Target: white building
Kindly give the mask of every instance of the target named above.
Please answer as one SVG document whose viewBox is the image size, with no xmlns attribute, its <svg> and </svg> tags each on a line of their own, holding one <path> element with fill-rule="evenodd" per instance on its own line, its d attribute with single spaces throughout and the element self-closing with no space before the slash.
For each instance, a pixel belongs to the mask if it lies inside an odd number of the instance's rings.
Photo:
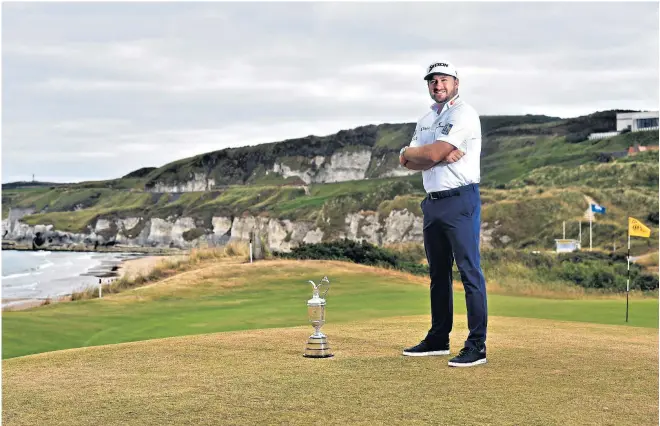
<svg viewBox="0 0 660 426">
<path fill-rule="evenodd" d="M 573 252 L 581 249 L 581 245 L 578 240 L 570 239 L 555 239 L 556 245 L 556 252 L 559 253 Z"/>
<path fill-rule="evenodd" d="M 599 133 L 591 133 L 588 137 L 589 140 L 602 139 L 616 136 L 624 130 L 629 129 L 633 132 L 643 131 L 658 130 L 659 128 L 659 111 L 647 111 L 645 112 L 623 113 L 617 113 L 617 120 L 616 131 L 603 132 Z"/>
<path fill-rule="evenodd" d="M 617 113 L 617 125 L 616 129 L 618 133 L 627 128 L 634 132 L 648 130 L 657 130 L 659 125 L 659 111 L 647 111 L 645 112 L 623 113 Z"/>
</svg>

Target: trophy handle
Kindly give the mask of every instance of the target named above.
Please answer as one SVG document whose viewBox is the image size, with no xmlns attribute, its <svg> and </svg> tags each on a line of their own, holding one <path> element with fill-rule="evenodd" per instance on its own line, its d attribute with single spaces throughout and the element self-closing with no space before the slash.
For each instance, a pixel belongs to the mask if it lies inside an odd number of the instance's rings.
<svg viewBox="0 0 660 426">
<path fill-rule="evenodd" d="M 325 298 L 329 290 L 330 284 L 329 280 L 328 279 L 326 275 L 321 281 L 318 286 L 320 288 L 323 284 L 327 284 L 327 287 L 324 293 L 323 294 L 322 298 Z"/>
<path fill-rule="evenodd" d="M 319 288 L 321 284 L 317 285 L 311 280 L 308 280 L 308 282 L 312 284 L 313 288 L 313 297 L 318 297 Z"/>
</svg>

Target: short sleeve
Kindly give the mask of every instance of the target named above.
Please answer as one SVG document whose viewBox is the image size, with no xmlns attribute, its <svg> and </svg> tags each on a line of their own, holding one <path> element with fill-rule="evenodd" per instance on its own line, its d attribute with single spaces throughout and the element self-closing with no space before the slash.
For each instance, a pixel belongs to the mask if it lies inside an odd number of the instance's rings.
<svg viewBox="0 0 660 426">
<path fill-rule="evenodd" d="M 467 142 L 472 136 L 472 128 L 469 115 L 464 113 L 460 113 L 458 114 L 453 114 L 446 123 L 441 123 L 435 130 L 434 136 L 436 141 L 440 140 L 448 143 L 461 150 L 465 150 L 467 146 Z"/>
<path fill-rule="evenodd" d="M 419 123 L 417 123 L 412 137 L 410 142 L 409 146 L 413 147 L 418 146 L 419 128 Z"/>
</svg>

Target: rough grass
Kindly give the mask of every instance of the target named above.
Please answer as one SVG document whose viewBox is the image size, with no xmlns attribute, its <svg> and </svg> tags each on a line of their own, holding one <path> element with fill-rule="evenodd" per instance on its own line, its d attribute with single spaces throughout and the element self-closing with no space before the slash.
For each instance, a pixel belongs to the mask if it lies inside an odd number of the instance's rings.
<svg viewBox="0 0 660 426">
<path fill-rule="evenodd" d="M 606 153 L 622 151 L 635 144 L 646 145 L 658 145 L 659 141 L 658 132 L 637 132 L 620 135 L 612 138 L 576 143 L 567 143 L 563 136 L 537 136 L 533 135 L 517 136 L 506 135 L 486 138 L 483 150 L 485 154 L 482 160 L 482 182 L 488 182 L 493 185 L 502 184 L 507 184 L 514 179 L 521 178 L 535 169 L 547 166 L 559 166 L 563 168 L 571 168 L 595 161 L 599 153 Z M 586 184 L 585 180 L 589 178 L 588 173 L 581 176 L 581 182 L 573 182 L 572 184 Z M 607 182 L 619 185 L 614 181 L 610 180 Z"/>
<path fill-rule="evenodd" d="M 375 148 L 381 148 L 381 150 L 397 150 L 410 142 L 414 132 L 414 127 L 409 129 L 407 126 L 395 127 L 385 127 L 378 129 L 376 139 Z"/>
<path fill-rule="evenodd" d="M 599 163 L 589 162 L 575 167 L 555 166 L 548 166 L 537 168 L 521 177 L 511 181 L 507 186 L 516 187 L 528 185 L 545 186 L 568 186 L 573 185 L 577 182 L 584 186 L 601 188 L 625 186 L 629 187 L 642 186 L 657 188 L 658 184 L 658 151 L 640 153 L 636 159 L 626 158 L 607 163 Z"/>
<path fill-rule="evenodd" d="M 33 207 L 37 213 L 47 209 L 46 213 L 38 213 L 23 217 L 21 221 L 30 225 L 45 224 L 52 224 L 56 230 L 78 233 L 86 231 L 87 227 L 96 217 L 124 211 L 133 211 L 147 206 L 151 199 L 151 193 L 131 192 L 122 190 L 92 189 L 82 189 L 75 191 L 58 188 L 40 195 L 30 196 L 19 201 L 18 205 L 22 207 Z M 78 204 L 88 208 L 72 211 Z"/>
<path fill-rule="evenodd" d="M 57 230 L 77 233 L 85 231 L 90 222 L 99 215 L 99 211 L 91 209 L 87 209 L 70 212 L 57 212 L 34 214 L 21 218 L 21 222 L 31 225 L 52 225 Z"/>
<path fill-rule="evenodd" d="M 428 326 L 428 316 L 383 318 L 366 321 L 335 322 L 330 305 L 328 323 L 323 328 L 336 355 L 329 359 L 308 359 L 301 356 L 306 340 L 313 330 L 310 326 L 213 334 L 63 351 L 3 361 L 3 425 L 61 424 L 74 425 L 99 424 L 146 425 L 284 424 L 303 425 L 318 423 L 338 425 L 410 424 L 567 425 L 658 425 L 658 330 L 556 321 L 491 317 L 489 323 L 488 364 L 471 369 L 447 368 L 446 357 L 410 358 L 400 356 L 401 349 L 421 339 Z M 455 355 L 467 333 L 464 316 L 456 316 L 451 350 Z"/>
<path fill-rule="evenodd" d="M 33 208 L 37 211 L 41 211 L 53 201 L 57 199 L 62 194 L 63 190 L 59 188 L 50 189 L 46 187 L 47 188 L 36 188 L 16 189 L 9 192 L 12 195 L 11 204 L 21 208 Z"/>
<path fill-rule="evenodd" d="M 492 244 L 496 247 L 513 247 L 534 250 L 553 250 L 555 245 L 554 239 L 562 237 L 562 222 L 566 221 L 566 238 L 579 238 L 579 222 L 582 222 L 582 248 L 589 249 L 589 223 L 583 214 L 589 207 L 588 196 L 607 208 L 607 214 L 596 216 L 593 225 L 593 246 L 605 250 L 611 250 L 615 244 L 621 250 L 627 243 L 628 216 L 636 217 L 644 222 L 652 230 L 651 239 L 632 239 L 632 251 L 635 255 L 647 252 L 658 245 L 658 226 L 646 221 L 647 214 L 658 211 L 657 190 L 646 188 L 595 188 L 576 186 L 557 188 L 548 188 L 531 186 L 507 191 L 482 189 L 482 221 L 488 223 L 489 228 L 495 227 Z M 505 244 L 499 239 L 506 235 L 513 240 L 511 244 Z"/>
<path fill-rule="evenodd" d="M 139 287 L 156 281 L 165 279 L 201 266 L 200 264 L 213 262 L 221 260 L 226 260 L 230 258 L 233 263 L 241 262 L 248 258 L 249 254 L 249 249 L 248 244 L 242 241 L 233 241 L 222 247 L 214 248 L 191 249 L 189 255 L 183 256 L 177 256 L 174 258 L 164 259 L 156 265 L 146 274 L 138 274 L 135 278 L 128 275 L 113 281 L 108 285 L 103 286 L 102 291 L 102 295 L 115 294 L 133 288 Z M 71 301 L 91 299 L 98 297 L 98 287 L 93 286 L 71 294 Z"/>
<path fill-rule="evenodd" d="M 643 267 L 647 272 L 652 273 L 658 274 L 659 272 L 658 266 L 659 266 L 659 252 L 653 252 L 639 258 L 636 263 Z"/>
<path fill-rule="evenodd" d="M 401 196 L 395 196 L 393 200 L 382 201 L 379 206 L 378 211 L 382 218 L 388 217 L 393 210 L 403 210 L 405 209 L 409 212 L 417 216 L 422 216 L 420 195 L 403 195 Z"/>
<path fill-rule="evenodd" d="M 71 188 L 97 188 L 120 189 L 131 189 L 140 190 L 144 188 L 144 179 L 140 178 L 129 177 L 127 178 L 121 178 L 98 181 L 89 181 L 67 185 Z"/>
</svg>

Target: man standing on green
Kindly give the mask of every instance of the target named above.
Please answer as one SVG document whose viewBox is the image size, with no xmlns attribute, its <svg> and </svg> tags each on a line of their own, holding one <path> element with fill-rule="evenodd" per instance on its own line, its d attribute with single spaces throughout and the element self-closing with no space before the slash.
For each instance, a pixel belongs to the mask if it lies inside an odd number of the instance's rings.
<svg viewBox="0 0 660 426">
<path fill-rule="evenodd" d="M 449 360 L 448 366 L 467 367 L 486 363 L 487 300 L 485 279 L 480 264 L 479 242 L 481 205 L 479 189 L 480 175 L 481 127 L 478 113 L 460 98 L 458 93 L 459 83 L 458 74 L 454 66 L 447 62 L 437 62 L 428 67 L 425 77 L 430 96 L 435 102 L 428 113 L 418 121 L 410 146 L 403 148 L 400 153 L 400 164 L 409 169 L 423 171 L 423 182 L 427 195 L 421 204 L 424 217 L 424 243 L 430 271 L 431 327 L 426 336 L 418 345 L 405 349 L 402 354 L 409 356 L 449 355 L 449 335 L 452 329 L 453 317 L 452 268 L 455 260 L 465 289 L 469 335 L 458 355 Z"/>
</svg>

